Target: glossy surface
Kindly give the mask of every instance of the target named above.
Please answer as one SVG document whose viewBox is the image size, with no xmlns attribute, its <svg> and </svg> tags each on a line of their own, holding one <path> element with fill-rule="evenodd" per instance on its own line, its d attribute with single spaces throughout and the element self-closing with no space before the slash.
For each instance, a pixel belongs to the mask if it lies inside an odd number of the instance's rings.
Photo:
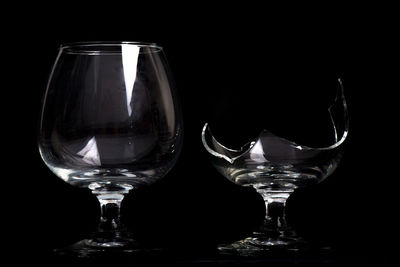
<svg viewBox="0 0 400 267">
<path fill-rule="evenodd" d="M 94 183 L 119 183 L 125 186 L 133 186 L 151 182 L 164 176 L 176 161 L 180 148 L 182 133 L 182 126 L 179 108 L 170 80 L 168 71 L 165 67 L 166 62 L 162 48 L 153 44 L 127 43 L 85 43 L 68 45 L 61 47 L 50 78 L 44 101 L 40 126 L 40 138 L 39 147 L 44 161 L 52 171 L 66 182 L 82 187 L 86 187 Z"/>
</svg>

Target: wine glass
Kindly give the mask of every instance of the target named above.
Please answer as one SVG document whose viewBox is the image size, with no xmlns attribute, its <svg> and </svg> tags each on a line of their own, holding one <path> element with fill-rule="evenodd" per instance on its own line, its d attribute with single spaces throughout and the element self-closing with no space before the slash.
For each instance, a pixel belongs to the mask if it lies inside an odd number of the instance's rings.
<svg viewBox="0 0 400 267">
<path fill-rule="evenodd" d="M 135 188 L 155 182 L 164 176 L 174 166 L 181 149 L 183 132 L 182 117 L 176 91 L 171 80 L 170 72 L 162 46 L 153 43 L 135 42 L 88 42 L 61 45 L 59 52 L 51 72 L 44 99 L 40 121 L 39 148 L 43 161 L 54 174 L 66 182 L 76 187 L 89 188 L 99 201 L 101 209 L 101 216 L 97 233 L 69 247 L 68 251 L 76 252 L 81 255 L 107 251 L 131 251 L 138 248 L 138 244 L 125 229 L 120 220 L 120 205 L 126 194 Z"/>
<path fill-rule="evenodd" d="M 302 188 L 320 182 L 330 175 L 337 167 L 342 156 L 344 143 L 348 135 L 349 125 L 347 106 L 341 79 L 334 79 L 332 83 L 323 87 L 322 94 L 328 95 L 328 89 L 332 89 L 330 104 L 326 105 L 327 101 L 320 101 L 321 90 L 318 86 L 319 95 L 308 96 L 309 102 L 302 102 L 298 94 L 293 96 L 287 93 L 270 94 L 271 99 L 267 101 L 259 96 L 259 103 L 253 95 L 250 100 L 251 116 L 243 116 L 247 122 L 241 121 L 242 125 L 237 123 L 230 126 L 226 123 L 224 131 L 219 131 L 218 137 L 211 131 L 215 127 L 220 130 L 216 122 L 212 127 L 208 122 L 204 125 L 201 136 L 203 145 L 208 153 L 215 168 L 224 176 L 236 184 L 253 187 L 263 198 L 266 206 L 266 215 L 262 227 L 248 237 L 230 244 L 219 245 L 219 250 L 224 253 L 244 255 L 257 255 L 266 251 L 298 251 L 309 246 L 307 242 L 293 231 L 287 223 L 285 217 L 285 205 L 288 198 L 297 188 Z M 242 126 L 257 130 L 259 136 L 255 136 L 239 148 L 233 148 L 224 144 L 224 140 L 233 144 L 232 139 L 242 139 L 245 132 L 240 131 Z M 246 105 L 236 107 L 236 112 L 227 112 L 232 117 L 240 120 L 241 113 L 245 113 Z M 262 105 L 261 111 L 254 108 L 257 103 Z M 293 88 L 298 92 L 301 85 Z M 271 113 L 267 106 L 273 106 Z M 245 97 L 239 100 L 246 101 Z M 270 126 L 271 130 L 264 128 Z M 301 111 L 308 108 L 307 112 Z"/>
</svg>

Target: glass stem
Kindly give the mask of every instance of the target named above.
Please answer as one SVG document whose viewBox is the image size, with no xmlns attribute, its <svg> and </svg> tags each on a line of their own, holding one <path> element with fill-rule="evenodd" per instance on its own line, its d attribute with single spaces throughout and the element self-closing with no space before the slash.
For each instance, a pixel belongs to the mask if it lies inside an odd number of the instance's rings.
<svg viewBox="0 0 400 267">
<path fill-rule="evenodd" d="M 128 247 L 132 242 L 131 236 L 122 224 L 120 214 L 121 203 L 125 196 L 132 188 L 132 186 L 128 186 L 114 185 L 106 183 L 94 183 L 88 186 L 96 196 L 100 205 L 101 215 L 98 227 L 97 232 L 93 233 L 92 238 L 87 241 L 87 244 L 92 247 L 110 248 L 121 247 Z"/>
<path fill-rule="evenodd" d="M 266 214 L 264 222 L 261 231 L 270 233 L 268 235 L 275 236 L 284 235 L 289 228 L 286 222 L 285 215 L 285 209 L 286 201 L 289 196 L 292 192 L 270 190 L 268 189 L 257 189 L 257 192 L 263 197 L 265 205 L 266 210 Z"/>
<path fill-rule="evenodd" d="M 113 239 L 121 237 L 121 234 L 124 229 L 121 224 L 120 211 L 121 203 L 125 196 L 133 187 L 129 185 L 115 185 L 107 183 L 92 183 L 88 187 L 97 198 L 100 204 L 101 215 L 100 220 L 98 227 L 98 234 L 100 234 L 100 238 Z"/>
<path fill-rule="evenodd" d="M 117 238 L 120 234 L 121 228 L 120 211 L 121 203 L 124 197 L 124 194 L 113 193 L 111 194 L 107 194 L 98 194 L 96 195 L 98 199 L 100 204 L 101 214 L 98 231 L 102 233 L 114 233 Z"/>
</svg>

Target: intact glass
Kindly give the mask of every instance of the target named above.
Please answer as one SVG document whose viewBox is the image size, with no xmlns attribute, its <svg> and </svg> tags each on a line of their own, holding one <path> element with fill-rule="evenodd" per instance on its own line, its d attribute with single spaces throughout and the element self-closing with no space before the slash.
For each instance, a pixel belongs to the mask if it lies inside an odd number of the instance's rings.
<svg viewBox="0 0 400 267">
<path fill-rule="evenodd" d="M 72 246 L 72 250 L 84 253 L 96 252 L 113 249 L 129 251 L 135 249 L 136 243 L 121 225 L 119 212 L 121 201 L 128 192 L 143 185 L 150 184 L 162 178 L 174 165 L 181 149 L 183 130 L 181 111 L 163 48 L 153 43 L 131 42 L 90 42 L 66 44 L 61 46 L 50 76 L 44 99 L 40 121 L 39 138 L 39 149 L 44 162 L 54 174 L 69 184 L 83 188 L 89 188 L 98 198 L 101 208 L 101 217 L 98 233 Z"/>
</svg>

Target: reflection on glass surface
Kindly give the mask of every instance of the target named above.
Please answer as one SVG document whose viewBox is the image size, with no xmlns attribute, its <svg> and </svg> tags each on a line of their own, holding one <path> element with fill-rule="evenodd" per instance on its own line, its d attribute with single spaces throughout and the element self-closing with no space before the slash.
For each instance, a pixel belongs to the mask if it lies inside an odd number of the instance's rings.
<svg viewBox="0 0 400 267">
<path fill-rule="evenodd" d="M 87 163 L 91 165 L 97 166 L 101 165 L 101 162 L 99 154 L 95 137 L 94 137 L 92 138 L 91 138 L 83 149 L 78 152 L 77 151 L 77 155 L 82 156 L 82 160 Z"/>
<path fill-rule="evenodd" d="M 138 59 L 139 53 L 139 47 L 129 45 L 121 44 L 122 56 L 122 61 L 124 76 L 126 93 L 127 105 L 128 114 L 130 117 L 132 113 L 131 104 L 134 100 L 132 97 L 134 86 L 136 80 L 137 66 Z"/>
</svg>

